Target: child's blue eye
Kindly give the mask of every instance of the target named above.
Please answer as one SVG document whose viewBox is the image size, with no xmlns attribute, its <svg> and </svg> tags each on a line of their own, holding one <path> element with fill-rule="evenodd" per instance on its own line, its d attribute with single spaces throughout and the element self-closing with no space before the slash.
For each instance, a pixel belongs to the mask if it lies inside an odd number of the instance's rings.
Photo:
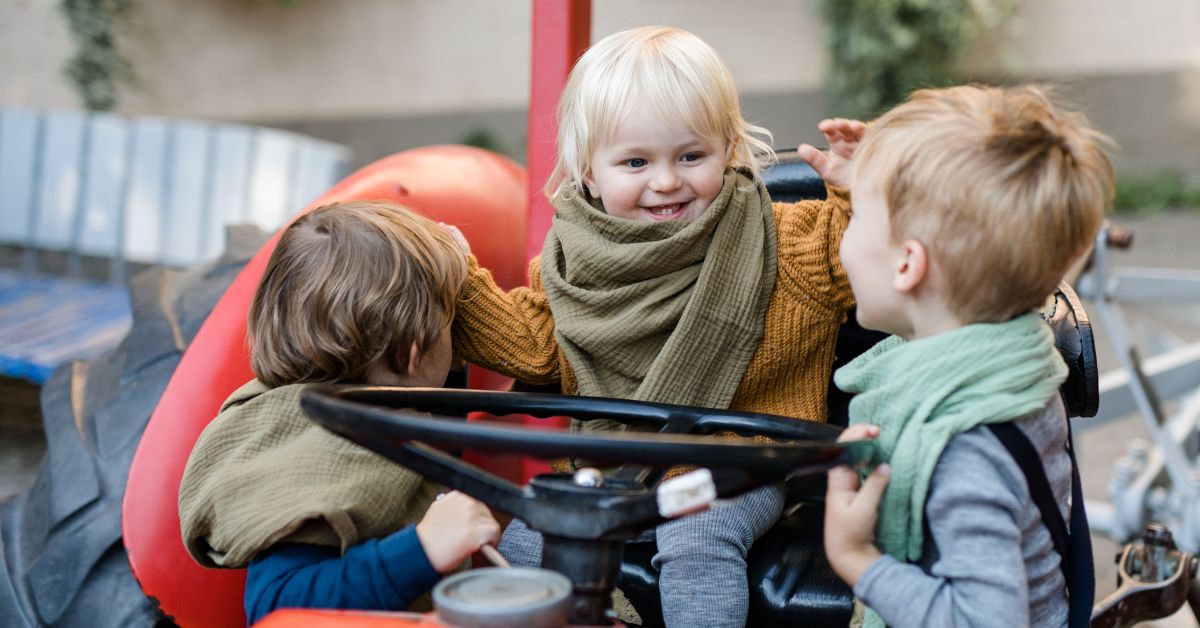
<svg viewBox="0 0 1200 628">
<path fill-rule="evenodd" d="M 640 158 L 631 158 L 626 162 L 630 167 L 635 168 L 639 168 L 643 167 L 648 164 L 647 160 Z"/>
<path fill-rule="evenodd" d="M 691 162 L 700 160 L 704 154 L 696 152 L 684 154 L 682 160 L 686 162 Z"/>
</svg>

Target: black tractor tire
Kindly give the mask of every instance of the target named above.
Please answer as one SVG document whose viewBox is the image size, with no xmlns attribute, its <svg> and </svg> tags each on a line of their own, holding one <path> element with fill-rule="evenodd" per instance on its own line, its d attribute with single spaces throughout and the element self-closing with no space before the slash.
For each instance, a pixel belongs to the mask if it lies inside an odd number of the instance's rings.
<svg viewBox="0 0 1200 628">
<path fill-rule="evenodd" d="M 222 294 L 268 236 L 254 226 L 229 228 L 227 251 L 219 260 L 186 272 L 151 267 L 128 282 L 134 320 L 128 334 L 117 347 L 93 361 L 68 363 L 58 368 L 42 388 L 41 405 L 48 450 L 30 488 L 0 504 L 0 627 L 13 628 L 56 626 L 119 627 L 169 625 L 154 600 L 146 597 L 131 573 L 122 538 L 121 511 L 130 463 L 147 423 L 183 353 Z"/>
</svg>

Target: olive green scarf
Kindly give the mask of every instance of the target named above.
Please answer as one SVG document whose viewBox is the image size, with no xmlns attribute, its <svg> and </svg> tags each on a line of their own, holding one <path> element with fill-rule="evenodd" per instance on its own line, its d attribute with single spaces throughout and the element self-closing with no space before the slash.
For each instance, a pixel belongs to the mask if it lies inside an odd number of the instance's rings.
<svg viewBox="0 0 1200 628">
<path fill-rule="evenodd" d="M 741 172 L 727 171 L 721 191 L 704 213 L 694 220 L 640 222 L 609 216 L 597 202 L 577 196 L 555 199 L 556 213 L 541 259 L 542 280 L 556 326 L 556 338 L 578 379 L 579 394 L 719 408 L 727 408 L 762 337 L 765 313 L 776 279 L 776 236 L 771 201 L 763 184 Z"/>
<path fill-rule="evenodd" d="M 255 379 L 234 392 L 202 434 L 190 457 L 180 486 L 179 505 L 182 534 L 187 550 L 198 563 L 210 567 L 243 567 L 260 551 L 282 542 L 308 543 L 345 549 L 371 538 L 381 538 L 419 520 L 442 488 L 411 471 L 327 431 L 305 417 L 299 406 L 300 384 L 270 389 Z"/>
</svg>

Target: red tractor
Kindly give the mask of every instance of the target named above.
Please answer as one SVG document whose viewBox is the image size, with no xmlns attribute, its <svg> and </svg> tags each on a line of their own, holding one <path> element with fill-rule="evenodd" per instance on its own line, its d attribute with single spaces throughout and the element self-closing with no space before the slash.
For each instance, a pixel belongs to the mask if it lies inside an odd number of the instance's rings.
<svg viewBox="0 0 1200 628">
<path fill-rule="evenodd" d="M 777 417 L 610 400 L 494 392 L 362 388 L 315 388 L 304 399 L 306 411 L 325 427 L 504 512 L 518 516 L 546 535 L 546 569 L 559 573 L 526 583 L 518 572 L 490 572 L 489 580 L 465 595 L 441 589 L 442 617 L 401 613 L 278 611 L 259 624 L 267 626 L 564 625 L 609 624 L 609 594 L 618 584 L 647 625 L 655 625 L 659 614 L 653 543 L 632 541 L 639 531 L 664 520 L 656 502 L 663 471 L 671 466 L 722 460 L 712 471 L 711 491 L 719 497 L 788 477 L 790 509 L 776 527 L 757 543 L 749 559 L 750 625 L 846 625 L 853 599 L 822 556 L 820 536 L 823 470 L 833 464 L 870 456 L 869 447 L 833 445 L 840 427 Z M 244 339 L 245 311 L 274 242 L 248 247 L 235 236 L 231 253 L 213 265 L 181 278 L 160 272 L 134 281 L 135 330 L 117 350 L 94 363 L 60 368 L 42 398 L 50 453 L 33 489 L 0 507 L 0 623 L 7 625 L 147 625 L 169 620 L 184 626 L 243 626 L 243 571 L 201 569 L 183 550 L 176 503 L 184 465 L 199 434 L 227 396 L 251 377 Z M 534 0 L 533 93 L 530 110 L 529 175 L 509 160 L 474 148 L 442 146 L 403 152 L 357 171 L 312 204 L 363 199 L 392 200 L 462 229 L 477 256 L 505 288 L 522 284 L 527 259 L 539 249 L 552 215 L 539 190 L 552 165 L 553 108 L 572 63 L 587 45 L 591 10 L 588 1 Z M 1067 287 L 1051 319 L 1074 372 L 1064 391 L 1076 416 L 1095 412 L 1096 368 L 1087 317 Z M 660 434 L 620 438 L 526 429 L 487 417 L 508 416 L 603 418 L 656 426 Z M 825 186 L 805 164 L 786 157 L 765 176 L 774 199 L 785 200 L 821 196 Z M 575 456 L 623 467 L 604 481 L 554 474 L 527 457 L 544 459 Z M 515 604 L 495 587 L 511 592 L 518 583 L 543 601 L 524 609 L 540 616 L 504 616 Z M 772 437 L 774 444 L 738 444 L 694 437 L 722 430 Z M 501 390 L 509 383 L 494 374 L 471 370 L 471 388 Z M 471 413 L 472 420 L 415 420 L 397 408 L 422 408 L 436 415 Z M 849 327 L 838 342 L 870 344 L 872 337 Z M 467 448 L 463 460 L 444 453 L 436 445 Z"/>
</svg>

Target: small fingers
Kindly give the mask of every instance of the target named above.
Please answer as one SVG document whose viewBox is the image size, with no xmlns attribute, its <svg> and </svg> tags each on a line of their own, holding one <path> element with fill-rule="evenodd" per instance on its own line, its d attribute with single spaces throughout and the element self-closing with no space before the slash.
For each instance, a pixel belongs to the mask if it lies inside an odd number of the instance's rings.
<svg viewBox="0 0 1200 628">
<path fill-rule="evenodd" d="M 856 500 L 856 507 L 869 507 L 873 512 L 879 503 L 890 478 L 890 466 L 886 463 L 880 465 L 869 475 L 859 491 Z"/>
<path fill-rule="evenodd" d="M 841 143 L 856 143 L 860 141 L 866 129 L 866 124 L 858 120 L 842 118 L 825 119 L 819 123 L 818 128 L 826 138 L 827 142 L 832 146 Z"/>
<path fill-rule="evenodd" d="M 501 536 L 501 531 L 499 523 L 489 517 L 489 521 L 484 523 L 481 527 L 481 536 L 484 541 L 480 544 L 487 543 L 494 544 L 498 543 Z"/>
<path fill-rule="evenodd" d="M 831 496 L 842 493 L 853 493 L 859 491 L 859 480 L 857 472 L 845 465 L 841 465 L 828 471 L 827 493 Z"/>
<path fill-rule="evenodd" d="M 798 156 L 810 165 L 818 174 L 824 178 L 830 166 L 830 161 L 828 156 L 824 152 L 809 144 L 802 144 L 797 149 Z"/>
<path fill-rule="evenodd" d="M 842 442 L 864 440 L 872 440 L 878 437 L 879 433 L 879 427 L 875 425 L 865 424 L 858 424 L 846 428 L 838 437 L 837 442 Z"/>
</svg>

